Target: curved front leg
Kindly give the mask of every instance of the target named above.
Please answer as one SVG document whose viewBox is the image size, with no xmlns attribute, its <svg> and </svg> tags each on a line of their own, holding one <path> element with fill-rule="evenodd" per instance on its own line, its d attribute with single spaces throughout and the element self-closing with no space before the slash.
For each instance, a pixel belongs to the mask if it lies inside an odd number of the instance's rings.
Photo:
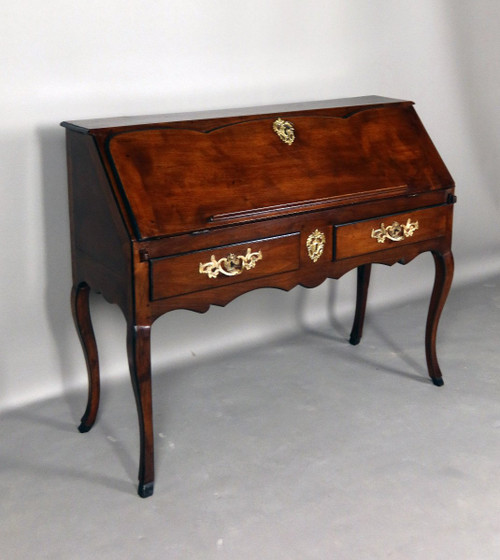
<svg viewBox="0 0 500 560">
<path fill-rule="evenodd" d="M 436 349 L 436 342 L 438 323 L 447 297 L 451 286 L 454 268 L 454 261 L 451 251 L 444 253 L 432 251 L 435 263 L 435 281 L 429 308 L 426 329 L 425 342 L 426 356 L 429 375 L 435 386 L 443 386 L 442 374 L 438 363 Z"/>
<path fill-rule="evenodd" d="M 350 344 L 355 345 L 359 344 L 362 336 L 365 315 L 367 298 L 372 264 L 365 264 L 357 268 L 357 290 L 355 316 L 349 340 Z"/>
<path fill-rule="evenodd" d="M 151 374 L 150 339 L 150 326 L 128 325 L 127 340 L 127 345 L 130 373 L 135 396 L 138 414 L 140 434 L 140 457 L 138 494 L 144 498 L 152 495 L 154 487 L 154 451 L 152 405 Z"/>
<path fill-rule="evenodd" d="M 73 286 L 71 295 L 72 311 L 73 317 L 83 350 L 86 362 L 89 382 L 87 406 L 78 428 L 81 433 L 88 432 L 92 427 L 95 422 L 99 405 L 100 393 L 100 381 L 98 355 L 97 347 L 90 315 L 89 302 L 90 287 L 85 283 L 81 283 Z"/>
</svg>

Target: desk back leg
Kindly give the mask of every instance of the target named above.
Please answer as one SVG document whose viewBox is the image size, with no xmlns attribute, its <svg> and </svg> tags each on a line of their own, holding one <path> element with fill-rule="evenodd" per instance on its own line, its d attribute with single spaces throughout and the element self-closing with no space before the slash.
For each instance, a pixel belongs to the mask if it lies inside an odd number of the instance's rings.
<svg viewBox="0 0 500 560">
<path fill-rule="evenodd" d="M 357 268 L 357 291 L 355 315 L 349 342 L 353 345 L 359 344 L 362 336 L 365 315 L 367 299 L 371 270 L 371 264 L 365 264 Z"/>
<path fill-rule="evenodd" d="M 88 432 L 92 427 L 95 422 L 98 410 L 100 397 L 100 380 L 98 354 L 96 342 L 90 315 L 89 302 L 90 287 L 83 282 L 73 286 L 71 294 L 72 313 L 76 328 L 80 339 L 86 362 L 89 382 L 87 406 L 78 428 L 81 433 Z"/>
<path fill-rule="evenodd" d="M 438 363 L 436 349 L 436 342 L 438 323 L 446 300 L 451 286 L 454 269 L 454 262 L 451 250 L 444 253 L 436 251 L 432 251 L 435 264 L 435 280 L 429 308 L 426 329 L 425 342 L 426 356 L 429 375 L 435 386 L 443 386 L 442 374 Z"/>
<path fill-rule="evenodd" d="M 152 495 L 154 486 L 154 443 L 152 409 L 151 362 L 150 351 L 150 326 L 140 326 L 129 323 L 127 334 L 127 345 L 130 373 L 135 396 L 138 414 L 140 434 L 140 457 L 138 494 L 144 498 Z"/>
</svg>

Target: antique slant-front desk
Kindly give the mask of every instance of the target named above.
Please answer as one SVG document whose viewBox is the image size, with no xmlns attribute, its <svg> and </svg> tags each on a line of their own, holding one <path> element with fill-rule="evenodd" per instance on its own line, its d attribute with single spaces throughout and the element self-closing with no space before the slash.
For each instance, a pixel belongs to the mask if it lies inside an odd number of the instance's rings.
<svg viewBox="0 0 500 560">
<path fill-rule="evenodd" d="M 98 411 L 100 382 L 97 349 L 89 313 L 89 290 L 100 292 L 109 301 L 119 304 L 127 321 L 127 351 L 139 418 L 140 442 L 139 494 L 143 497 L 153 494 L 154 474 L 150 350 L 150 326 L 161 314 L 180 308 L 204 313 L 212 305 L 225 305 L 239 295 L 264 286 L 288 290 L 298 285 L 313 287 L 357 267 L 358 277 L 356 310 L 350 342 L 356 345 L 361 339 L 371 263 L 407 263 L 422 252 L 432 251 L 436 272 L 426 328 L 425 346 L 429 376 L 436 386 L 443 383 L 436 355 L 437 324 L 452 281 L 453 261 L 451 250 L 452 212 L 455 199 L 453 181 L 410 102 L 377 96 L 230 111 L 66 122 L 72 246 L 73 279 L 72 302 L 74 316 L 88 366 L 89 398 L 79 429 L 83 433 L 91 429 Z"/>
</svg>

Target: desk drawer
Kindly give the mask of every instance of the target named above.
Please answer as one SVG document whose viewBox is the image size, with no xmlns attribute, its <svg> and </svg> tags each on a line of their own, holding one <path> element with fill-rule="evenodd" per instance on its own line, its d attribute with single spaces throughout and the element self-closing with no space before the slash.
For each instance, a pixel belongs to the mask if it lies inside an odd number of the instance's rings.
<svg viewBox="0 0 500 560">
<path fill-rule="evenodd" d="M 450 205 L 446 205 L 415 211 L 383 216 L 372 219 L 335 226 L 334 240 L 335 248 L 335 259 L 342 259 L 392 248 L 396 245 L 403 245 L 422 241 L 446 235 Z"/>
<path fill-rule="evenodd" d="M 217 247 L 206 250 L 160 258 L 151 259 L 151 299 L 156 300 L 209 289 L 298 269 L 300 261 L 300 233 L 296 232 L 282 236 Z"/>
</svg>

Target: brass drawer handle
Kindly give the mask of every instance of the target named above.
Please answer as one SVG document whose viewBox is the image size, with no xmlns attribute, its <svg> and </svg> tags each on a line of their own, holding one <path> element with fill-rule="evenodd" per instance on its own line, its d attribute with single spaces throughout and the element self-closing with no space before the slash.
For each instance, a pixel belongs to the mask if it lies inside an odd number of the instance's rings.
<svg viewBox="0 0 500 560">
<path fill-rule="evenodd" d="M 294 127 L 292 123 L 279 118 L 274 121 L 273 126 L 273 130 L 284 143 L 290 145 L 295 141 Z"/>
<path fill-rule="evenodd" d="M 227 256 L 217 260 L 213 254 L 209 263 L 200 263 L 199 268 L 199 274 L 207 274 L 209 278 L 217 278 L 220 273 L 226 276 L 235 276 L 241 274 L 244 270 L 248 270 L 255 268 L 257 261 L 262 260 L 263 256 L 261 251 L 253 252 L 248 248 L 245 255 L 236 255 L 232 253 Z"/>
<path fill-rule="evenodd" d="M 397 242 L 409 237 L 413 236 L 414 232 L 420 227 L 418 221 L 412 222 L 409 217 L 406 224 L 400 224 L 395 221 L 392 225 L 386 226 L 382 222 L 379 229 L 372 229 L 371 237 L 377 240 L 378 243 L 384 243 L 386 239 Z"/>
</svg>

